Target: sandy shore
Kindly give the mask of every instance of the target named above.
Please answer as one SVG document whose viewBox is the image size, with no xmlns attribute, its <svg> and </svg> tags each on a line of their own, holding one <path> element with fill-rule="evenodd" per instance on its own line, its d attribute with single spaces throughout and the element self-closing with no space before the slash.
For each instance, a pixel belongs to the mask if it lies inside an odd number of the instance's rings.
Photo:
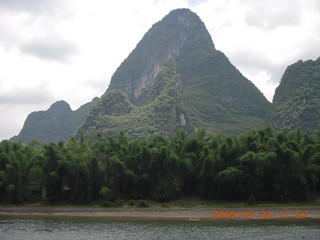
<svg viewBox="0 0 320 240">
<path fill-rule="evenodd" d="M 145 209 L 137 208 L 87 208 L 65 207 L 27 207 L 5 206 L 0 206 L 0 216 L 19 217 L 61 217 L 84 218 L 100 218 L 137 219 L 147 219 L 186 220 L 201 221 L 205 220 L 212 221 L 235 220 L 263 220 L 290 219 L 294 220 L 315 219 L 320 219 L 320 207 L 316 207 L 312 208 L 308 207 L 282 207 L 260 208 L 183 208 L 185 209 L 177 208 L 150 208 Z"/>
</svg>

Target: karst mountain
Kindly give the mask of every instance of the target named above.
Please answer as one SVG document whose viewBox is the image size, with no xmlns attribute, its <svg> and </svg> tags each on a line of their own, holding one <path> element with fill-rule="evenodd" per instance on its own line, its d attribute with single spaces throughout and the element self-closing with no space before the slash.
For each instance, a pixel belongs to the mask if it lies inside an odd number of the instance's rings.
<svg viewBox="0 0 320 240">
<path fill-rule="evenodd" d="M 171 12 L 160 21 L 153 25 L 125 60 L 121 64 L 113 75 L 109 86 L 105 93 L 97 104 L 93 106 L 86 120 L 80 129 L 79 133 L 89 135 L 95 132 L 108 136 L 114 136 L 123 131 L 131 137 L 147 136 L 172 132 L 179 128 L 191 131 L 196 128 L 206 128 L 209 132 L 218 133 L 237 133 L 264 126 L 270 104 L 259 90 L 235 68 L 224 54 L 216 49 L 211 37 L 204 24 L 196 14 L 187 9 L 179 9 Z"/>
<path fill-rule="evenodd" d="M 197 15 L 188 9 L 178 9 L 172 11 L 161 20 L 152 26 L 129 55 L 120 65 L 112 76 L 110 83 L 103 95 L 92 103 L 88 103 L 83 111 L 72 111 L 67 103 L 59 102 L 52 105 L 47 111 L 31 113 L 28 117 L 20 134 L 11 140 L 27 142 L 33 139 L 45 142 L 51 141 L 66 140 L 72 136 L 94 137 L 98 135 L 117 137 L 121 131 L 131 138 L 146 137 L 158 134 L 165 135 L 174 133 L 178 128 L 189 132 L 199 128 L 204 128 L 211 133 L 235 134 L 271 125 L 278 129 L 301 127 L 311 132 L 320 127 L 318 117 L 320 112 L 319 97 L 319 59 L 315 61 L 298 62 L 288 67 L 275 94 L 273 104 L 269 103 L 263 95 L 250 80 L 244 77 L 222 52 L 216 49 L 212 39 L 205 25 Z M 53 111 L 58 106 L 59 111 Z"/>
</svg>

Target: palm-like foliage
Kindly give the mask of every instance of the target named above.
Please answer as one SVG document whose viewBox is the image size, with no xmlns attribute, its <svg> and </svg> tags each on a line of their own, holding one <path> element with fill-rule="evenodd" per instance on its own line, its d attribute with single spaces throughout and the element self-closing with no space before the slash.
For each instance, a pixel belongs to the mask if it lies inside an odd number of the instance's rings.
<svg viewBox="0 0 320 240">
<path fill-rule="evenodd" d="M 71 138 L 67 143 L 51 143 L 43 145 L 33 142 L 29 146 L 7 141 L 0 142 L 0 201 L 22 202 L 27 200 L 40 199 L 49 201 L 88 202 L 101 199 L 114 201 L 119 198 L 140 199 L 152 199 L 160 201 L 176 199 L 182 196 L 199 196 L 210 199 L 229 200 L 245 200 L 251 202 L 262 200 L 287 201 L 309 199 L 320 190 L 320 138 L 304 134 L 300 129 L 291 132 L 285 131 L 277 132 L 270 128 L 265 128 L 238 136 L 216 135 L 206 134 L 205 130 L 201 129 L 197 130 L 192 135 L 180 130 L 172 137 L 154 136 L 149 139 L 144 138 L 129 140 L 123 132 L 116 138 L 107 138 L 99 136 L 89 140 Z"/>
</svg>

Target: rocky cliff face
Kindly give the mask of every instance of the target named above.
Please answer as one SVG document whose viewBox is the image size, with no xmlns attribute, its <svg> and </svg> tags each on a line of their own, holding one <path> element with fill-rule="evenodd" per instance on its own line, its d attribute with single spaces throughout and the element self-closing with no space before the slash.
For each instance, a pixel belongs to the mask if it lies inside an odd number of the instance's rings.
<svg viewBox="0 0 320 240">
<path fill-rule="evenodd" d="M 57 142 L 63 140 L 67 140 L 74 135 L 77 130 L 81 124 L 84 120 L 90 109 L 92 104 L 98 100 L 96 97 L 93 101 L 82 106 L 76 111 L 72 111 L 68 103 L 64 101 L 58 101 L 50 106 L 49 110 L 30 113 L 27 118 L 22 129 L 19 134 L 9 140 L 16 141 L 20 141 L 24 143 L 28 143 L 34 140 L 41 142 Z"/>
<path fill-rule="evenodd" d="M 320 128 L 320 72 L 320 57 L 315 61 L 309 60 L 304 62 L 300 61 L 288 67 L 287 68 L 281 80 L 280 84 L 276 90 L 274 95 L 272 111 L 269 119 L 271 124 L 277 129 L 289 128 L 290 129 L 300 127 L 308 133 L 313 133 Z"/>
</svg>

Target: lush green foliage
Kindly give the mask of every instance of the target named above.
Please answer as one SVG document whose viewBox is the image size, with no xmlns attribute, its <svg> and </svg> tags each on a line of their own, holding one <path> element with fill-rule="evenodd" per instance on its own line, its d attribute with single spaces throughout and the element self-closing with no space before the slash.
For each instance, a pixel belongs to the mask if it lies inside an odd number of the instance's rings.
<svg viewBox="0 0 320 240">
<path fill-rule="evenodd" d="M 304 130 L 310 133 L 313 133 L 319 129 L 320 125 L 320 104 L 319 100 L 320 96 L 320 57 L 315 61 L 309 60 L 304 62 L 300 61 L 288 67 L 283 76 L 279 86 L 276 90 L 273 102 L 272 113 L 269 120 L 276 129 L 282 129 L 286 127 L 293 129 L 299 126 Z"/>
<path fill-rule="evenodd" d="M 319 193 L 320 161 L 320 136 L 314 137 L 304 134 L 299 128 L 293 132 L 276 132 L 270 128 L 249 132 L 240 136 L 218 135 L 209 135 L 201 128 L 191 135 L 179 129 L 172 137 L 154 136 L 150 139 L 142 138 L 130 141 L 125 134 L 121 133 L 118 138 L 104 137 L 98 136 L 95 140 L 87 141 L 72 139 L 65 143 L 52 143 L 41 145 L 35 141 L 28 145 L 6 141 L 0 142 L 0 193 L 1 201 L 23 202 L 40 200 L 54 202 L 59 201 L 75 203 L 86 203 L 96 200 L 105 201 L 105 205 L 115 205 L 114 201 L 118 199 L 150 199 L 158 201 L 164 201 L 189 196 L 200 196 L 207 199 L 230 200 L 245 200 L 251 202 L 259 200 L 285 201 L 310 199 L 315 193 Z"/>
<path fill-rule="evenodd" d="M 162 69 L 158 74 L 147 98 L 147 103 L 143 106 L 136 106 L 131 104 L 123 91 L 119 90 L 110 91 L 103 95 L 100 101 L 93 106 L 85 122 L 79 130 L 79 135 L 82 134 L 87 137 L 98 132 L 105 136 L 117 136 L 120 131 L 125 131 L 130 138 L 136 138 L 140 136 L 150 136 L 154 134 L 159 134 L 164 135 L 174 131 L 177 128 L 182 127 L 183 123 L 181 123 L 180 115 L 185 113 L 181 102 L 180 89 L 180 77 L 176 72 L 176 64 L 174 58 L 170 57 Z"/>
<path fill-rule="evenodd" d="M 182 82 L 182 99 L 187 111 L 187 115 L 190 121 L 189 124 L 199 128 L 204 128 L 213 133 L 240 133 L 250 129 L 260 128 L 266 125 L 264 120 L 267 115 L 270 104 L 254 85 L 243 76 L 229 61 L 224 54 L 216 50 L 206 51 L 201 51 L 198 49 L 189 49 L 185 55 L 177 56 L 177 72 L 181 74 Z M 246 122 L 254 119 L 255 126 L 248 126 Z"/>
</svg>

